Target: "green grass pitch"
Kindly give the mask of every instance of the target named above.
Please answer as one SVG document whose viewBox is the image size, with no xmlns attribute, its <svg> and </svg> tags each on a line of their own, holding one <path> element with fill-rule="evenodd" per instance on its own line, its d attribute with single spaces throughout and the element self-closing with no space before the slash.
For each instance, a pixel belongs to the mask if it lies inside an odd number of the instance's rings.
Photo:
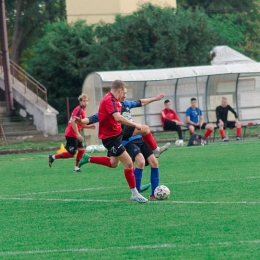
<svg viewBox="0 0 260 260">
<path fill-rule="evenodd" d="M 204 147 L 172 147 L 159 158 L 160 170 L 160 183 L 169 187 L 171 191 L 170 199 L 165 201 L 153 201 L 143 204 L 129 201 L 130 193 L 124 177 L 122 164 L 116 170 L 88 163 L 82 167 L 82 173 L 73 173 L 74 159 L 55 161 L 52 168 L 47 167 L 48 154 L 0 155 L 0 259 L 24 259 L 28 260 L 47 259 L 100 259 L 259 259 L 260 251 L 260 162 L 259 155 L 260 141 L 250 142 L 237 142 L 211 144 Z M 146 167 L 143 177 L 143 183 L 149 182 L 150 169 Z M 149 197 L 149 191 L 145 191 L 144 196 Z"/>
</svg>

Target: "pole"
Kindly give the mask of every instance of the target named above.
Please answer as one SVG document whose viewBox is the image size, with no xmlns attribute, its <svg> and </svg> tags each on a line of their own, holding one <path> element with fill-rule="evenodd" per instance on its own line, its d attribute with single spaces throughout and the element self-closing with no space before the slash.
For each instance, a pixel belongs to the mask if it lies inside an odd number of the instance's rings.
<svg viewBox="0 0 260 260">
<path fill-rule="evenodd" d="M 14 110 L 13 92 L 12 91 L 10 75 L 10 68 L 9 53 L 8 49 L 7 30 L 6 21 L 5 8 L 5 4 L 4 0 L 1 0 L 0 10 L 0 14 L 1 34 L 2 47 L 3 59 L 3 65 L 4 77 L 5 91 L 6 107 L 8 112 L 10 112 Z"/>
</svg>

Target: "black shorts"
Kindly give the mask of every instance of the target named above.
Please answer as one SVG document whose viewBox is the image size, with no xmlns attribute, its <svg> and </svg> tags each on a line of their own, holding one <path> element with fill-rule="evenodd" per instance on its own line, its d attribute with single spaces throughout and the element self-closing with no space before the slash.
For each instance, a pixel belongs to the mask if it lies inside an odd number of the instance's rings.
<svg viewBox="0 0 260 260">
<path fill-rule="evenodd" d="M 129 140 L 129 138 L 133 136 L 133 132 L 135 131 L 135 127 L 124 125 L 122 128 L 123 137 L 122 140 Z"/>
<path fill-rule="evenodd" d="M 205 129 L 207 124 L 207 123 L 203 123 L 201 127 L 199 126 L 191 125 L 196 129 L 194 130 Z"/>
<path fill-rule="evenodd" d="M 147 144 L 142 138 L 138 138 L 128 143 L 125 147 L 126 150 L 132 159 L 133 163 L 135 160 L 135 158 L 137 154 L 142 153 L 145 159 L 145 163 L 146 167 L 148 164 L 149 166 L 148 159 L 153 153 L 153 152 L 149 146 Z"/>
<path fill-rule="evenodd" d="M 234 121 L 225 121 L 224 124 L 224 129 L 228 128 L 232 129 L 236 127 L 236 122 Z"/>
<path fill-rule="evenodd" d="M 74 155 L 75 155 L 78 148 L 83 148 L 84 146 L 82 142 L 76 138 L 72 137 L 70 137 L 66 136 L 66 145 L 65 147 L 68 152 Z"/>
<path fill-rule="evenodd" d="M 120 135 L 112 137 L 105 139 L 102 140 L 102 142 L 104 146 L 108 151 L 108 156 L 114 156 L 116 157 L 121 155 L 125 150 L 124 146 L 122 144 L 122 134 L 120 134 Z"/>
</svg>

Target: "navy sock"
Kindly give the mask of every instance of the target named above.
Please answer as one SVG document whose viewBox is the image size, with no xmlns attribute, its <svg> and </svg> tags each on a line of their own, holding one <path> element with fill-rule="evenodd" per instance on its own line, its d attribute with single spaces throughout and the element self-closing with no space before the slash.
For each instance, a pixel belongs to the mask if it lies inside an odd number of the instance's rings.
<svg viewBox="0 0 260 260">
<path fill-rule="evenodd" d="M 143 169 L 137 168 L 135 168 L 134 172 L 136 183 L 136 187 L 138 191 L 139 193 L 141 188 L 142 175 Z"/>
<path fill-rule="evenodd" d="M 151 196 L 154 196 L 154 192 L 155 188 L 159 185 L 159 169 L 157 168 L 151 168 Z"/>
</svg>

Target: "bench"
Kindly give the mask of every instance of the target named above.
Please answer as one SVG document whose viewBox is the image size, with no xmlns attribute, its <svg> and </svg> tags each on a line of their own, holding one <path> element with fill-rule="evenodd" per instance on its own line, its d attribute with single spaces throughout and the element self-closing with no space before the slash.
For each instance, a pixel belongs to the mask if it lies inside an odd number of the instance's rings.
<svg viewBox="0 0 260 260">
<path fill-rule="evenodd" d="M 153 136 L 166 134 L 169 133 L 176 133 L 177 135 L 178 136 L 178 135 L 177 131 L 171 130 L 167 131 L 163 130 L 162 126 L 153 126 L 151 130 L 151 132 Z M 183 140 L 185 140 L 185 134 L 188 130 L 188 128 L 182 126 L 181 128 L 183 135 Z M 171 140 L 174 141 L 180 138 L 177 138 L 179 137 L 175 138 L 166 139 L 169 141 Z"/>
<path fill-rule="evenodd" d="M 246 138 L 246 133 L 248 128 L 258 127 L 259 126 L 258 124 L 254 124 L 248 123 L 249 124 L 242 125 L 242 131 L 241 129 L 242 133 L 242 136 L 241 136 L 243 140 Z M 214 143 L 216 136 L 216 130 L 217 130 L 220 128 L 216 126 L 214 128 L 213 141 Z M 226 129 L 226 130 L 228 134 L 228 129 Z"/>
</svg>

